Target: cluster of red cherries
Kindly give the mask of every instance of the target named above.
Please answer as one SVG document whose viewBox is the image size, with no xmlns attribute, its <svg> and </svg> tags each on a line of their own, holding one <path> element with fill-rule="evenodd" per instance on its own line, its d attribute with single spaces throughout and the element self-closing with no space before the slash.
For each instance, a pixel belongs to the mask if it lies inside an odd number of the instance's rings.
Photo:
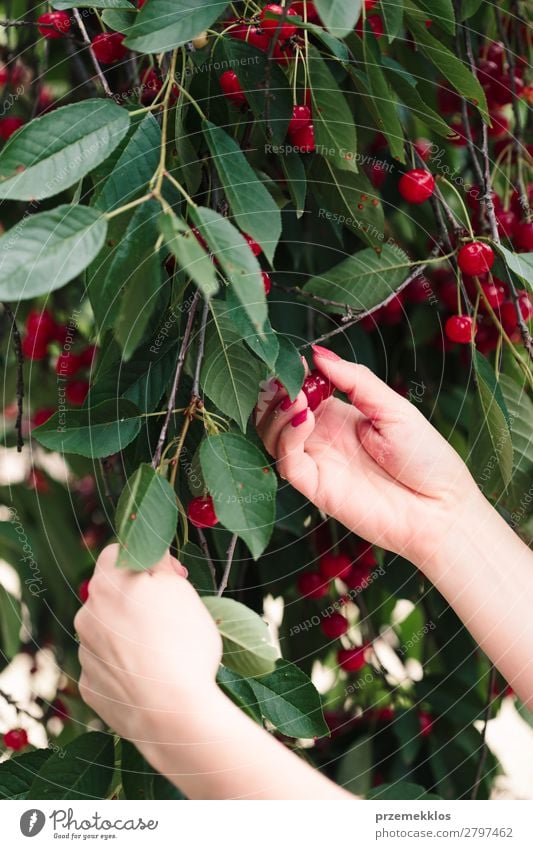
<svg viewBox="0 0 533 849">
<path fill-rule="evenodd" d="M 24 335 L 22 339 L 22 352 L 25 358 L 35 361 L 42 361 L 50 355 L 50 346 L 54 343 L 64 347 L 69 331 L 68 326 L 58 323 L 50 311 L 45 310 L 31 310 L 26 319 Z M 59 354 L 55 364 L 55 370 L 58 377 L 67 379 L 65 390 L 65 396 L 68 403 L 74 406 L 82 406 L 89 390 L 89 383 L 83 375 L 92 365 L 96 350 L 94 345 L 85 345 L 76 353 L 70 351 Z M 45 422 L 53 413 L 53 409 L 44 409 L 36 411 L 33 417 L 34 427 Z"/>
</svg>

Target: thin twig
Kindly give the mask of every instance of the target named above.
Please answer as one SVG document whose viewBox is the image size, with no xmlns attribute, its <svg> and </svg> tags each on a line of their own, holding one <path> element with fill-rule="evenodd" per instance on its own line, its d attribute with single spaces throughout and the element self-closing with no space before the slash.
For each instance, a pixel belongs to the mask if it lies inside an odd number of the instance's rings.
<svg viewBox="0 0 533 849">
<path fill-rule="evenodd" d="M 217 585 L 216 580 L 216 572 L 214 564 L 212 558 L 210 554 L 208 545 L 207 540 L 203 531 L 201 528 L 197 528 L 197 531 L 201 549 L 203 553 L 209 568 L 213 582 L 213 586 L 216 588 Z"/>
<path fill-rule="evenodd" d="M 235 550 L 238 539 L 237 534 L 233 534 L 227 551 L 227 558 L 223 574 L 217 592 L 217 596 L 222 596 L 227 586 L 232 565 Z"/>
<path fill-rule="evenodd" d="M 105 92 L 108 97 L 113 97 L 113 94 L 111 90 L 97 58 L 95 54 L 88 34 L 78 9 L 74 8 L 73 13 L 85 43 L 88 49 L 97 75 L 103 87 Z"/>
<path fill-rule="evenodd" d="M 492 664 L 489 678 L 488 689 L 483 716 L 483 727 L 481 733 L 481 743 L 480 754 L 477 766 L 471 797 L 472 800 L 476 800 L 482 777 L 483 768 L 486 760 L 487 752 L 486 734 L 489 720 L 491 716 L 491 712 L 495 681 L 496 681 L 496 667 Z"/>
<path fill-rule="evenodd" d="M 17 366 L 16 396 L 17 400 L 17 416 L 15 424 L 15 428 L 17 433 L 17 450 L 20 454 L 24 445 L 24 440 L 22 434 L 23 404 L 24 390 L 23 364 L 24 362 L 20 332 L 13 312 L 7 303 L 3 303 L 4 309 L 8 317 L 11 322 Z"/>
<path fill-rule="evenodd" d="M 192 394 L 193 398 L 200 398 L 200 373 L 203 360 L 205 345 L 205 341 L 207 321 L 209 313 L 209 301 L 206 299 L 203 306 L 199 335 L 198 350 L 193 381 Z"/>
<path fill-rule="evenodd" d="M 185 330 L 176 365 L 175 373 L 171 391 L 169 397 L 167 410 L 152 462 L 152 466 L 155 470 L 159 464 L 163 448 L 165 442 L 172 413 L 175 406 L 175 402 L 178 388 L 187 352 L 189 347 L 193 323 L 200 295 L 198 290 L 194 296 L 189 313 Z"/>
</svg>

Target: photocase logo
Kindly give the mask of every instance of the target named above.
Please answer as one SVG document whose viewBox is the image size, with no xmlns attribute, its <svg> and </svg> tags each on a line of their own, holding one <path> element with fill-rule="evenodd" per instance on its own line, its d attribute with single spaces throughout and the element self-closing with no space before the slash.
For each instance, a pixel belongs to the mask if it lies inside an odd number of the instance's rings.
<svg viewBox="0 0 533 849">
<path fill-rule="evenodd" d="M 38 809 L 30 809 L 22 814 L 20 821 L 20 829 L 23 835 L 27 837 L 33 837 L 40 833 L 44 826 L 46 821 L 45 813 Z"/>
</svg>

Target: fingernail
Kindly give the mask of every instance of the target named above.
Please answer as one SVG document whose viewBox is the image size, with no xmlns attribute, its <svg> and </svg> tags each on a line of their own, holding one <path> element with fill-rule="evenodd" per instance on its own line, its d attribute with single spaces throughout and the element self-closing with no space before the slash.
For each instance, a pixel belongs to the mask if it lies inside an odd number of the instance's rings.
<svg viewBox="0 0 533 849">
<path fill-rule="evenodd" d="M 292 406 L 296 403 L 296 399 L 292 402 L 289 396 L 288 396 L 284 398 L 280 404 L 280 408 L 282 411 L 286 411 Z"/>
<path fill-rule="evenodd" d="M 332 351 L 319 345 L 313 345 L 312 348 L 313 352 L 320 357 L 333 361 L 337 361 L 341 358 L 336 354 Z"/>
<path fill-rule="evenodd" d="M 303 423 L 307 420 L 308 408 L 305 408 L 294 416 L 291 421 L 292 427 L 296 427 Z"/>
</svg>

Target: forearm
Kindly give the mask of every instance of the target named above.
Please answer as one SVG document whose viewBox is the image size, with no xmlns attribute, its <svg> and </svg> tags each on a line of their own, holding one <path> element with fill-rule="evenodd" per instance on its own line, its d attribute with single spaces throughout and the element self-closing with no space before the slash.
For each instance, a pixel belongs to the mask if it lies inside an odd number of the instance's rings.
<svg viewBox="0 0 533 849">
<path fill-rule="evenodd" d="M 141 751 L 154 768 L 168 777 L 191 799 L 350 799 L 354 798 L 287 749 L 237 708 L 229 699 L 214 687 L 201 707 L 197 707 L 173 720 L 165 720 L 164 727 L 160 726 L 154 735 L 158 741 L 140 745 Z"/>
<path fill-rule="evenodd" d="M 417 564 L 447 600 L 481 647 L 524 702 L 533 708 L 533 617 L 530 612 L 533 599 L 533 554 L 481 495 L 473 499 L 470 507 L 460 510 L 443 546 L 430 558 Z"/>
</svg>

